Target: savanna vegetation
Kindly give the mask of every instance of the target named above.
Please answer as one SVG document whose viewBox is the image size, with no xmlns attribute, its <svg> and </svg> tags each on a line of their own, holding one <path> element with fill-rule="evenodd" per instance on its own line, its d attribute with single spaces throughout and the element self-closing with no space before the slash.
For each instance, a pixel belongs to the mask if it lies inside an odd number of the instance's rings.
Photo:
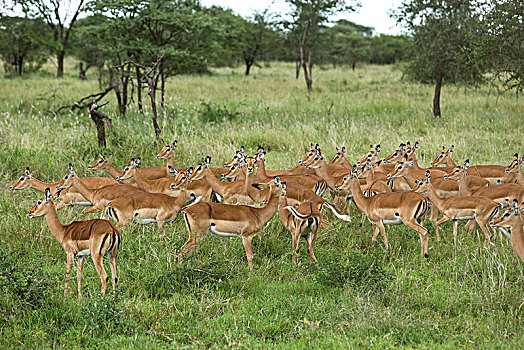
<svg viewBox="0 0 524 350">
<path fill-rule="evenodd" d="M 164 164 L 153 157 L 161 150 L 147 116 L 152 112 L 146 104 L 145 117 L 132 106 L 125 118 L 120 116 L 114 99 L 104 110 L 113 118 L 114 133 L 108 133 L 107 148 L 100 150 L 94 137 L 95 127 L 86 111 L 56 114 L 45 113 L 96 90 L 97 80 L 78 81 L 73 69 L 74 60 L 66 60 L 67 73 L 61 81 L 52 78 L 52 66 L 45 66 L 42 74 L 23 79 L 8 80 L 1 88 L 1 223 L 0 276 L 2 317 L 0 321 L 2 347 L 82 346 L 167 347 L 259 347 L 274 346 L 285 348 L 366 346 L 447 347 L 492 346 L 514 348 L 522 345 L 523 266 L 505 239 L 484 247 L 478 232 L 466 239 L 464 227 L 460 226 L 458 246 L 454 248 L 450 224 L 444 224 L 440 245 L 435 240 L 433 225 L 426 221 L 430 234 L 429 260 L 420 260 L 418 236 L 404 226 L 388 227 L 390 248 L 387 252 L 381 242 L 372 248 L 368 222 L 363 236 L 358 234 L 360 214 L 353 208 L 351 223 L 338 221 L 329 215 L 321 227 L 315 253 L 319 263 L 309 263 L 303 244 L 298 266 L 291 263 L 291 237 L 275 217 L 254 240 L 254 270 L 249 271 L 240 241 L 207 234 L 192 257 L 179 267 L 175 254 L 188 237 L 182 218 L 168 225 L 167 243 L 156 231 L 155 225 L 134 225 L 122 231 L 123 242 L 118 259 L 119 286 L 115 295 L 100 296 L 100 280 L 90 260 L 84 268 L 83 298 L 77 298 L 74 290 L 64 299 L 65 252 L 50 235 L 44 218 L 27 219 L 27 211 L 42 195 L 30 189 L 11 192 L 8 187 L 28 166 L 36 178 L 53 183 L 65 175 L 70 161 L 79 175 L 91 177 L 86 168 L 103 152 L 120 169 L 133 157 L 141 156 L 144 167 Z M 348 158 L 354 162 L 369 150 L 369 144 L 381 143 L 384 156 L 406 140 L 420 141 L 419 160 L 426 167 L 444 146 L 455 145 L 454 158 L 458 161 L 468 158 L 474 164 L 508 164 L 514 152 L 522 152 L 521 128 L 522 101 L 513 94 L 489 95 L 487 89 L 445 89 L 444 119 L 434 119 L 426 101 L 432 96 L 432 88 L 403 80 L 401 72 L 390 66 L 338 67 L 318 71 L 316 92 L 304 96 L 302 83 L 293 78 L 293 65 L 276 63 L 269 68 L 255 68 L 252 75 L 245 77 L 243 67 L 214 69 L 212 75 L 183 75 L 169 80 L 166 87 L 166 109 L 158 118 L 165 139 L 178 139 L 175 158 L 178 166 L 194 166 L 209 154 L 217 166 L 226 161 L 241 144 L 253 154 L 259 144 L 266 148 L 267 167 L 274 170 L 294 167 L 312 142 L 319 142 L 327 156 L 333 154 L 336 146 L 345 146 Z M 81 208 L 62 209 L 58 215 L 63 222 L 86 218 Z"/>
</svg>

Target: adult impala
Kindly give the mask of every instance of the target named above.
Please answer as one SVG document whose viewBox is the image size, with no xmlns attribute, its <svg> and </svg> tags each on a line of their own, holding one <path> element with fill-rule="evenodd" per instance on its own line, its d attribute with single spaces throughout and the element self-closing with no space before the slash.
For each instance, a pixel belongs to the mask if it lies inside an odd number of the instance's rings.
<svg viewBox="0 0 524 350">
<path fill-rule="evenodd" d="M 105 295 L 108 277 L 103 266 L 103 257 L 107 255 L 110 260 L 110 266 L 112 277 L 113 290 L 116 288 L 117 280 L 116 261 L 121 240 L 119 231 L 110 221 L 102 219 L 95 219 L 84 221 L 75 221 L 65 226 L 59 221 L 54 203 L 51 195 L 50 188 L 44 189 L 44 198 L 40 199 L 28 212 L 28 216 L 32 218 L 45 215 L 52 235 L 61 245 L 67 254 L 67 270 L 64 294 L 67 294 L 69 278 L 69 274 L 73 264 L 74 257 L 78 257 L 77 275 L 78 291 L 78 295 L 81 296 L 81 285 L 83 265 L 85 257 L 91 255 L 102 284 L 101 292 Z"/>
<path fill-rule="evenodd" d="M 269 187 L 271 193 L 267 204 L 263 208 L 258 208 L 242 205 L 233 205 L 218 203 L 207 203 L 203 202 L 192 205 L 181 210 L 185 220 L 189 233 L 189 237 L 187 241 L 183 246 L 178 254 L 181 263 L 183 255 L 190 255 L 195 249 L 199 242 L 206 234 L 209 231 L 217 235 L 225 237 L 238 237 L 242 239 L 249 267 L 253 267 L 252 239 L 275 214 L 278 208 L 279 198 L 282 188 L 280 178 L 276 177 L 268 183 L 262 184 L 256 184 L 255 187 L 261 190 Z"/>
<path fill-rule="evenodd" d="M 523 225 L 521 217 L 521 213 L 519 209 L 518 201 L 512 201 L 511 209 L 507 210 L 502 215 L 495 219 L 491 222 L 491 226 L 495 228 L 500 228 L 509 229 L 511 232 L 511 243 L 515 252 L 524 263 L 524 238 Z"/>
</svg>

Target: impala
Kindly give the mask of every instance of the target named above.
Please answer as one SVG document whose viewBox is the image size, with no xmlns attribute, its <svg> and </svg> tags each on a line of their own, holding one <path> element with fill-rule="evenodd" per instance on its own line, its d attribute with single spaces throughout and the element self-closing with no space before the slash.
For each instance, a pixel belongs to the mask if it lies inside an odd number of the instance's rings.
<svg viewBox="0 0 524 350">
<path fill-rule="evenodd" d="M 86 186 L 84 182 L 85 179 L 80 179 L 75 173 L 71 164 L 69 164 L 69 174 L 65 175 L 62 184 L 56 186 L 56 190 L 64 190 L 73 187 L 94 206 L 84 210 L 85 213 L 91 213 L 103 210 L 109 202 L 118 197 L 134 193 L 145 192 L 144 190 L 138 187 L 125 184 L 108 185 L 97 189 L 92 189 Z"/>
<path fill-rule="evenodd" d="M 394 165 L 388 164 L 381 160 L 378 154 L 379 154 L 380 150 L 380 144 L 375 145 L 377 146 L 370 145 L 370 151 L 365 155 L 362 158 L 358 163 L 357 161 L 357 166 L 360 166 L 366 163 L 367 160 L 369 160 L 373 166 L 378 164 L 378 168 L 376 170 L 381 172 L 386 173 L 390 172 Z"/>
<path fill-rule="evenodd" d="M 84 259 L 86 256 L 91 255 L 102 284 L 101 292 L 105 295 L 108 277 L 103 266 L 103 257 L 107 255 L 110 260 L 110 266 L 112 277 L 113 290 L 116 288 L 117 280 L 116 262 L 121 239 L 120 234 L 116 227 L 110 221 L 102 219 L 95 219 L 84 221 L 75 221 L 65 226 L 59 221 L 54 203 L 51 195 L 50 188 L 44 189 L 44 198 L 39 200 L 36 205 L 29 210 L 28 215 L 31 218 L 45 215 L 51 233 L 56 240 L 61 244 L 67 255 L 67 269 L 64 295 L 67 294 L 69 278 L 69 274 L 73 264 L 74 257 L 78 257 L 77 275 L 78 291 L 78 295 L 81 296 L 81 284 Z"/>
<path fill-rule="evenodd" d="M 177 196 L 177 193 L 172 190 L 171 185 L 175 180 L 171 177 L 160 178 L 155 180 L 151 180 L 143 176 L 142 172 L 140 172 L 138 166 L 140 163 L 140 158 L 130 160 L 130 165 L 125 167 L 122 176 L 116 179 L 120 182 L 129 178 L 133 178 L 138 186 L 148 192 L 153 193 L 162 193 L 168 195 Z M 187 185 L 188 192 L 196 197 L 200 197 L 205 201 L 209 201 L 211 197 L 211 189 L 205 181 L 198 181 Z M 169 165 L 170 173 L 176 174 L 179 172 L 174 168 Z"/>
<path fill-rule="evenodd" d="M 517 200 L 513 200 L 511 209 L 506 211 L 500 216 L 492 221 L 491 226 L 495 228 L 500 228 L 509 229 L 511 232 L 511 243 L 515 252 L 524 263 L 524 238 L 523 225 L 519 208 Z"/>
<path fill-rule="evenodd" d="M 425 180 L 421 181 L 417 180 L 417 185 L 416 192 L 426 192 L 430 201 L 436 206 L 443 215 L 443 217 L 435 223 L 435 228 L 437 240 L 439 242 L 439 236 L 438 229 L 439 225 L 450 220 L 453 220 L 453 234 L 455 246 L 456 242 L 458 220 L 474 220 L 477 222 L 485 236 L 484 245 L 490 241 L 490 234 L 488 228 L 489 222 L 498 215 L 501 205 L 498 203 L 486 197 L 480 196 L 455 196 L 447 198 L 443 198 L 438 195 L 430 181 L 431 174 L 427 170 Z M 468 236 L 473 228 L 470 224 Z"/>
<path fill-rule="evenodd" d="M 249 267 L 252 268 L 253 255 L 251 242 L 253 237 L 260 232 L 262 228 L 275 214 L 278 208 L 279 198 L 282 188 L 280 178 L 276 177 L 268 183 L 253 185 L 260 190 L 270 187 L 270 196 L 268 202 L 264 207 L 258 208 L 242 205 L 233 205 L 218 203 L 207 203 L 203 202 L 192 205 L 181 210 L 183 214 L 189 233 L 189 237 L 178 254 L 180 264 L 184 255 L 190 255 L 195 249 L 198 243 L 205 235 L 209 231 L 217 235 L 225 237 L 239 237 L 242 239 Z"/>
<path fill-rule="evenodd" d="M 110 202 L 107 207 L 107 213 L 109 218 L 116 223 L 117 227 L 125 227 L 134 221 L 141 224 L 146 224 L 156 222 L 158 227 L 159 233 L 164 234 L 164 229 L 165 223 L 174 220 L 177 216 L 181 208 L 185 207 L 190 196 L 186 190 L 187 181 L 193 170 L 192 168 L 188 168 L 186 172 L 177 172 L 170 186 L 171 190 L 179 195 L 175 197 L 160 193 L 150 193 L 146 192 L 130 194 L 125 196 L 119 197 Z M 201 197 L 197 197 L 194 203 L 199 201 Z"/>
<path fill-rule="evenodd" d="M 442 146 L 442 150 L 441 152 L 434 160 L 430 165 L 432 167 L 436 167 L 440 165 L 444 165 L 441 169 L 447 172 L 449 172 L 456 168 L 457 166 L 453 160 L 451 158 L 451 153 L 452 153 L 454 149 L 454 145 L 453 145 L 447 149 L 446 150 L 445 146 Z"/>
<path fill-rule="evenodd" d="M 329 163 L 330 164 L 335 164 L 343 167 L 347 169 L 351 169 L 352 165 L 349 161 L 345 156 L 345 148 L 344 146 L 339 149 L 340 148 L 336 147 L 336 152 L 334 156 Z"/>
<path fill-rule="evenodd" d="M 29 187 L 33 188 L 41 192 L 44 192 L 45 188 L 50 188 L 52 197 L 58 197 L 61 201 L 56 206 L 57 210 L 65 206 L 80 205 L 91 205 L 91 203 L 76 190 L 73 188 L 64 191 L 60 191 L 56 188 L 63 184 L 64 179 L 57 183 L 45 183 L 36 179 L 30 172 L 27 167 L 24 174 L 16 181 L 11 185 L 10 190 L 17 190 Z M 113 184 L 118 184 L 115 180 L 105 177 L 89 177 L 81 179 L 87 187 L 94 189 Z"/>
<path fill-rule="evenodd" d="M 353 166 L 349 175 L 342 178 L 336 186 L 339 189 L 350 189 L 353 194 L 353 198 L 357 206 L 368 218 L 376 226 L 374 230 L 372 241 L 374 244 L 379 233 L 382 235 L 386 249 L 388 249 L 388 241 L 384 226 L 386 224 L 394 225 L 403 224 L 413 229 L 419 233 L 421 245 L 421 258 L 428 257 L 428 231 L 421 224 L 427 208 L 427 202 L 421 195 L 412 191 L 401 192 L 381 193 L 368 198 L 363 195 L 361 191 L 357 176 L 357 167 Z"/>
<path fill-rule="evenodd" d="M 291 232 L 292 238 L 292 245 L 293 249 L 292 260 L 296 264 L 299 250 L 300 237 L 304 237 L 306 239 L 308 246 L 308 257 L 316 262 L 317 260 L 314 254 L 314 247 L 317 237 L 319 226 L 322 220 L 322 216 L 321 211 L 316 208 L 312 202 L 305 202 L 295 209 L 293 206 L 288 204 L 286 193 L 286 185 L 285 181 L 282 185 L 282 191 L 280 196 L 279 209 L 279 215 L 281 223 Z"/>
<path fill-rule="evenodd" d="M 518 154 L 514 154 L 514 159 L 510 165 L 505 169 L 505 175 L 501 179 L 501 183 L 508 183 L 513 182 L 524 185 L 524 176 L 521 165 L 524 160 L 524 156 L 519 159 Z"/>
</svg>

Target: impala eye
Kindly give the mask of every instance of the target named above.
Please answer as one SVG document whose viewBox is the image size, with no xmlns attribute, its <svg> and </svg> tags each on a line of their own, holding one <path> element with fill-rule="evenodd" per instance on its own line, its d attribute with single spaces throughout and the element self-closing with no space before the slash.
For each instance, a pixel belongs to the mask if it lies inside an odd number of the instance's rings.
<svg viewBox="0 0 524 350">
<path fill-rule="evenodd" d="M 442 158 L 443 157 L 442 153 L 440 156 L 439 154 L 439 158 Z"/>
<path fill-rule="evenodd" d="M 507 213 L 503 216 L 505 217 L 509 217 L 510 215 L 510 213 Z"/>
<path fill-rule="evenodd" d="M 68 179 L 68 175 L 65 175 L 64 178 L 64 180 L 67 180 Z"/>
<path fill-rule="evenodd" d="M 103 162 L 103 160 L 101 159 L 97 162 L 100 164 L 104 163 Z"/>
<path fill-rule="evenodd" d="M 40 199 L 37 203 L 38 207 L 39 206 L 43 203 L 42 202 Z"/>
<path fill-rule="evenodd" d="M 23 177 L 22 177 L 18 180 L 21 182 L 22 182 L 26 179 Z"/>
<path fill-rule="evenodd" d="M 344 177 L 343 180 L 346 181 L 348 180 L 348 177 Z"/>
</svg>

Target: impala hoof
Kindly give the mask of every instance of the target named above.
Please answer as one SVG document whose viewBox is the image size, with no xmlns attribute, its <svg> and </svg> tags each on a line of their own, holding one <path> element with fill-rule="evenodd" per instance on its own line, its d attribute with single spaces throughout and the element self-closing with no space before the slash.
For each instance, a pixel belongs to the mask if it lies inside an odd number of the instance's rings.
<svg viewBox="0 0 524 350">
<path fill-rule="evenodd" d="M 424 255 L 425 259 L 428 259 L 429 257 L 429 256 L 426 252 Z"/>
</svg>

